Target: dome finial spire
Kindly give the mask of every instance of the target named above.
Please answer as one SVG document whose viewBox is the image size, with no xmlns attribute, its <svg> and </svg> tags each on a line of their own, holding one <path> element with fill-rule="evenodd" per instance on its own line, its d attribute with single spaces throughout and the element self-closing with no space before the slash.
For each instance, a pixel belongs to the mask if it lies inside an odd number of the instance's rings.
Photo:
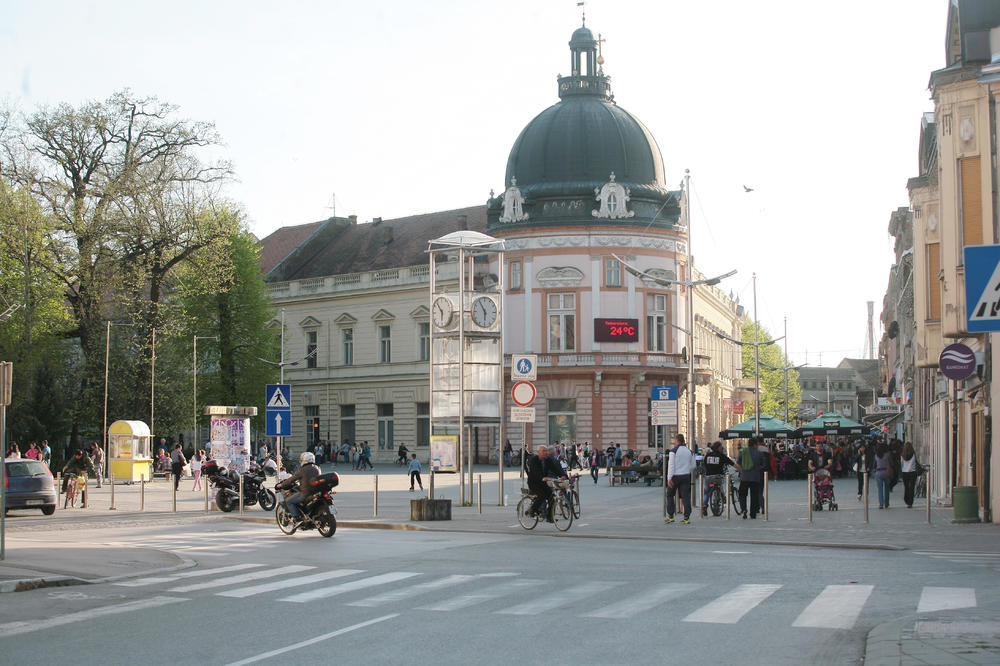
<svg viewBox="0 0 1000 666">
<path fill-rule="evenodd" d="M 585 13 L 585 2 L 583 1 L 579 1 L 578 3 L 577 1 L 577 6 L 581 7 L 582 21 L 582 26 L 585 27 L 585 22 L 586 18 Z"/>
</svg>

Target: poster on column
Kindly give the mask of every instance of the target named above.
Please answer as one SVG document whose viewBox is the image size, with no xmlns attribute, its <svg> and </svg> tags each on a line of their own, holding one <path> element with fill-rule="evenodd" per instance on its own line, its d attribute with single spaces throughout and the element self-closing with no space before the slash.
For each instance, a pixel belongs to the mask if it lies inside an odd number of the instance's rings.
<svg viewBox="0 0 1000 666">
<path fill-rule="evenodd" d="M 249 433 L 249 418 L 215 416 L 211 418 L 211 436 L 208 453 L 209 459 L 215 460 L 221 466 L 241 473 L 246 471 L 250 460 Z"/>
</svg>

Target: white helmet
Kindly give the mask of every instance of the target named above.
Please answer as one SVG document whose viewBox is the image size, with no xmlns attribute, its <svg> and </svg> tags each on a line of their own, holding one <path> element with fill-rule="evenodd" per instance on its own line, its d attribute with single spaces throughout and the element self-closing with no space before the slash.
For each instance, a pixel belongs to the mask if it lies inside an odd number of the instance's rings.
<svg viewBox="0 0 1000 666">
<path fill-rule="evenodd" d="M 315 457 L 313 453 L 309 452 L 303 452 L 300 456 L 300 465 L 311 464 L 315 464 Z"/>
</svg>

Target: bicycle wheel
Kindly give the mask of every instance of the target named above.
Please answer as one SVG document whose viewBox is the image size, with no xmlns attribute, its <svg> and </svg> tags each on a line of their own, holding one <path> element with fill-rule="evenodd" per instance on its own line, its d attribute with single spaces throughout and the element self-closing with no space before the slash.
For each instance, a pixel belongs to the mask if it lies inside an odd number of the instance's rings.
<svg viewBox="0 0 1000 666">
<path fill-rule="evenodd" d="M 558 495 L 554 500 L 554 504 L 552 511 L 553 522 L 557 530 L 564 532 L 568 530 L 572 524 L 574 516 L 568 501 L 564 495 Z"/>
<path fill-rule="evenodd" d="M 528 514 L 533 500 L 532 496 L 524 496 L 518 503 L 516 511 L 519 524 L 526 530 L 532 530 L 538 524 L 538 515 L 532 516 Z"/>
<path fill-rule="evenodd" d="M 569 493 L 569 499 L 572 511 L 574 518 L 579 519 L 581 514 L 581 509 L 579 492 L 575 489 Z"/>
<path fill-rule="evenodd" d="M 735 486 L 732 486 L 730 494 L 730 501 L 734 510 L 737 514 L 741 514 L 745 511 L 740 501 L 739 495 L 737 490 Z"/>
<path fill-rule="evenodd" d="M 722 513 L 723 501 L 724 501 L 721 490 L 717 486 L 712 489 L 710 496 L 710 508 L 713 516 L 719 517 Z"/>
</svg>

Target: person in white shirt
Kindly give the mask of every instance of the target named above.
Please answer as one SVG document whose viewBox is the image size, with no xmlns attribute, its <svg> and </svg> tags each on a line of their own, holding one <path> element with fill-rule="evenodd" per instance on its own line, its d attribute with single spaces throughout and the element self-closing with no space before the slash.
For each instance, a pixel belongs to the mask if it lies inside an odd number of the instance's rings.
<svg viewBox="0 0 1000 666">
<path fill-rule="evenodd" d="M 675 497 L 679 492 L 684 516 L 682 524 L 690 524 L 691 506 L 691 472 L 693 471 L 695 462 L 694 455 L 686 446 L 684 436 L 679 433 L 675 437 L 675 447 L 670 450 L 668 458 L 667 481 L 668 486 L 667 495 L 667 517 L 664 523 L 673 523 L 675 511 Z"/>
</svg>

